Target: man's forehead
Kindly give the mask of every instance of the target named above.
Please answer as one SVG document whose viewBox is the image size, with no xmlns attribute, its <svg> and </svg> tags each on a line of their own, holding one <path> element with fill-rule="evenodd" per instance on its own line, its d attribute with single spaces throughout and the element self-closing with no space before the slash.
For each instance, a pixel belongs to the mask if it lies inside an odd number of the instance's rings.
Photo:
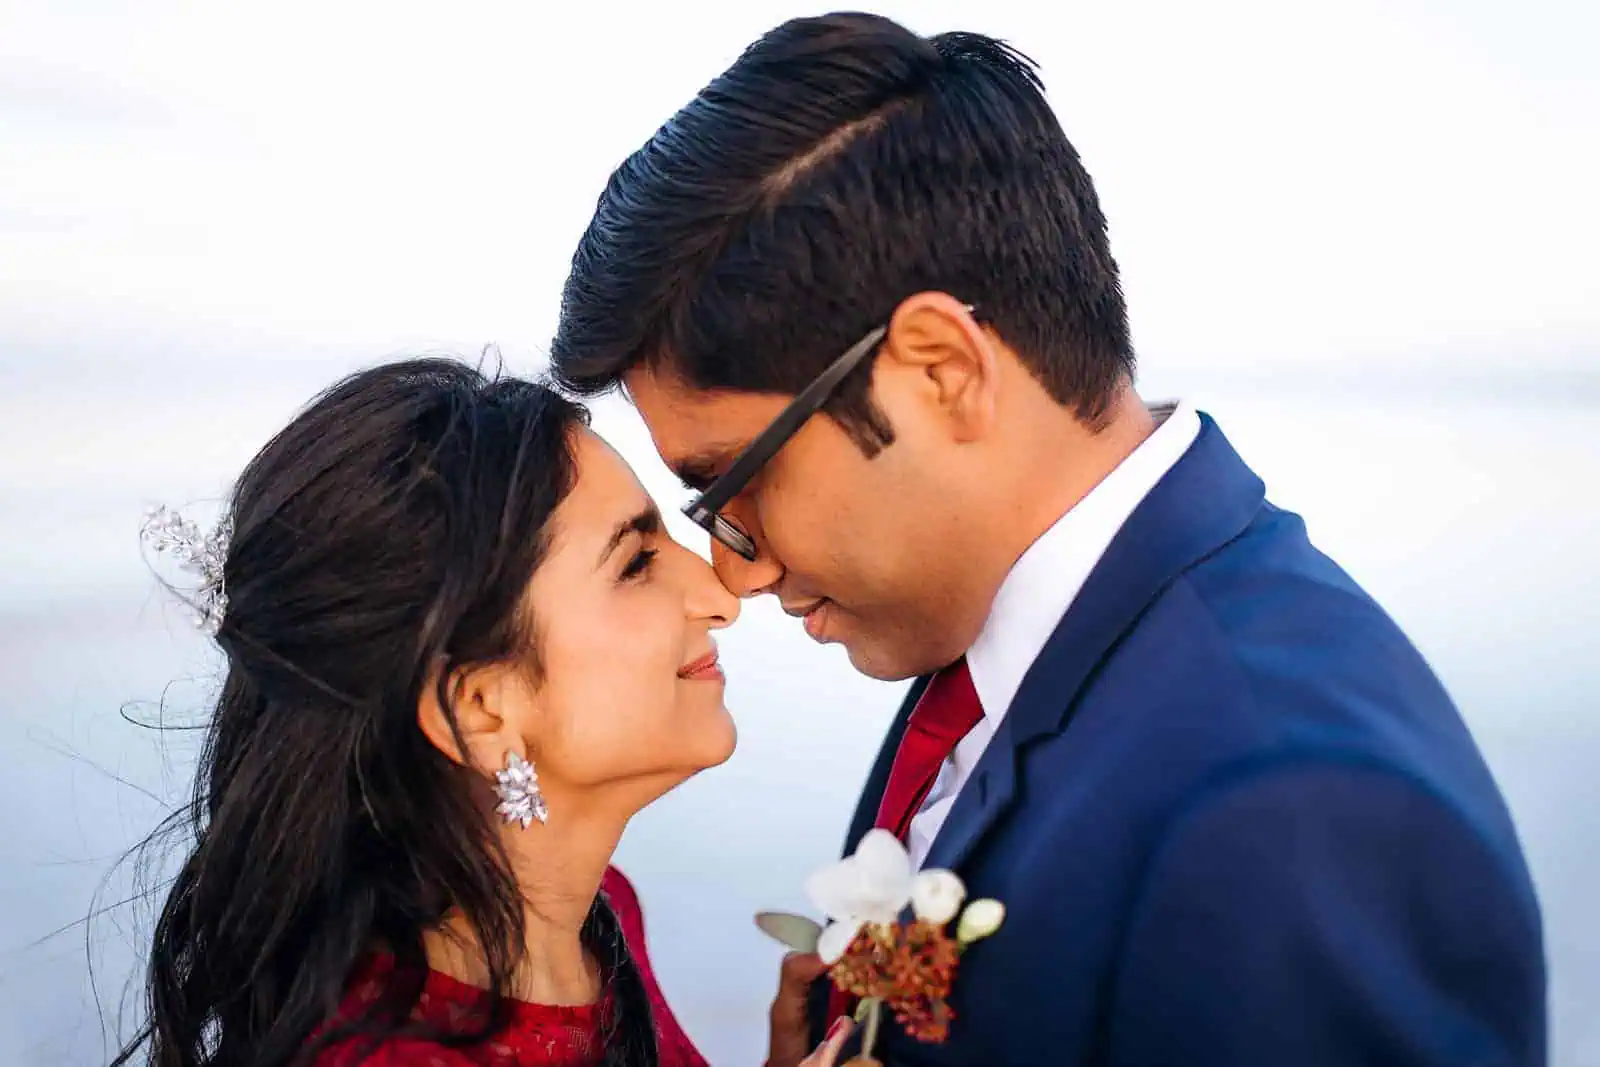
<svg viewBox="0 0 1600 1067">
<path fill-rule="evenodd" d="M 623 391 L 642 413 L 647 410 L 660 416 L 669 417 L 689 416 L 705 408 L 717 394 L 710 391 L 697 389 L 667 364 L 643 364 L 626 372 L 622 380 Z"/>
<path fill-rule="evenodd" d="M 669 464 L 723 460 L 738 452 L 771 421 L 786 403 L 783 397 L 729 390 L 706 390 L 695 388 L 670 369 L 640 368 L 630 371 L 623 380 L 624 391 L 644 420 L 659 454 Z"/>
</svg>

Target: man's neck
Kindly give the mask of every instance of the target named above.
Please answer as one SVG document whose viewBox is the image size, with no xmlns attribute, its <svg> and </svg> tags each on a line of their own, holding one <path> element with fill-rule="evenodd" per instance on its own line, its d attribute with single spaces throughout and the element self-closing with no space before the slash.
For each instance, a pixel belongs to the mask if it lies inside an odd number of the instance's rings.
<svg viewBox="0 0 1600 1067">
<path fill-rule="evenodd" d="M 1004 489 L 1015 507 L 997 543 L 1005 548 L 1008 571 L 1033 543 L 1093 490 L 1152 435 L 1158 423 L 1130 384 L 1118 391 L 1097 428 L 1090 427 L 1059 406 L 1039 411 L 1025 434 L 1017 437 L 1018 460 L 1007 467 L 1015 473 Z"/>
</svg>

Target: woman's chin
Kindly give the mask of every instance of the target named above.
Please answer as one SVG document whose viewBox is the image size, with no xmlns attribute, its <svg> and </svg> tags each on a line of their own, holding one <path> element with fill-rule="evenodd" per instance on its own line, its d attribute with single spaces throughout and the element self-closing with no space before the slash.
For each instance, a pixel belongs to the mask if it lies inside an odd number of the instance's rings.
<svg viewBox="0 0 1600 1067">
<path fill-rule="evenodd" d="M 646 777 L 644 781 L 649 782 L 649 793 L 639 805 L 640 809 L 660 799 L 695 777 L 728 761 L 736 747 L 736 731 L 730 723 L 720 736 L 713 735 L 695 739 L 699 743 L 690 751 L 686 751 L 674 767 Z"/>
<path fill-rule="evenodd" d="M 731 715 L 725 708 L 721 708 L 716 722 L 707 725 L 704 730 L 703 743 L 697 746 L 696 773 L 721 765 L 730 759 L 737 747 L 737 727 Z"/>
<path fill-rule="evenodd" d="M 659 798 L 700 773 L 722 765 L 730 759 L 737 747 L 737 729 L 731 716 L 723 709 L 709 721 L 696 722 L 691 730 L 687 728 L 679 732 L 672 760 L 655 774 L 648 776 L 654 780 L 654 798 Z"/>
</svg>

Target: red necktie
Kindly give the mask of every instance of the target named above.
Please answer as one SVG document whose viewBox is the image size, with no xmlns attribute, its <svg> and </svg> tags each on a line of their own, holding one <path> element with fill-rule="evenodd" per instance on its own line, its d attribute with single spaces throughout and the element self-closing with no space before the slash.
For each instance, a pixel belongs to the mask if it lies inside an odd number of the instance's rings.
<svg viewBox="0 0 1600 1067">
<path fill-rule="evenodd" d="M 937 778 L 942 766 L 959 743 L 983 717 L 983 711 L 964 657 L 937 674 L 930 682 L 910 716 L 890 773 L 875 823 L 875 827 L 887 829 L 905 842 L 912 819 L 919 810 Z"/>
<path fill-rule="evenodd" d="M 910 716 L 893 763 L 875 823 L 905 841 L 911 823 L 937 779 L 940 769 L 958 744 L 983 717 L 983 710 L 964 657 L 933 677 Z M 828 1022 L 852 1010 L 852 999 L 836 989 L 831 990 Z"/>
</svg>

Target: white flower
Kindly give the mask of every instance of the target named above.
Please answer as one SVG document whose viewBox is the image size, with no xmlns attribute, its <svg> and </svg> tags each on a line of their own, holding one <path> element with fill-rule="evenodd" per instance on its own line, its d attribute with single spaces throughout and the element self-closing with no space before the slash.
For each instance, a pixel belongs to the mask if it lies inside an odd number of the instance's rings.
<svg viewBox="0 0 1600 1067">
<path fill-rule="evenodd" d="M 913 884 L 911 902 L 916 917 L 922 921 L 942 926 L 955 917 L 965 897 L 966 891 L 961 879 L 949 870 L 928 870 L 918 875 Z"/>
<path fill-rule="evenodd" d="M 991 935 L 1002 925 L 1005 915 L 1005 906 L 998 900 L 986 898 L 973 901 L 962 914 L 957 927 L 957 942 L 963 945 L 969 944 Z"/>
<path fill-rule="evenodd" d="M 866 924 L 886 925 L 895 922 L 908 905 L 915 904 L 918 916 L 936 922 L 947 922 L 955 913 L 965 892 L 958 878 L 948 871 L 933 870 L 914 875 L 908 854 L 899 840 L 887 830 L 875 829 L 866 833 L 853 855 L 816 872 L 806 882 L 806 892 L 831 921 L 818 938 L 817 952 L 828 965 L 837 961 Z M 948 910 L 942 919 L 936 917 L 943 908 Z"/>
<path fill-rule="evenodd" d="M 839 960 L 855 939 L 864 925 L 860 920 L 842 920 L 829 923 L 818 938 L 816 950 L 823 962 L 831 966 Z"/>
</svg>

